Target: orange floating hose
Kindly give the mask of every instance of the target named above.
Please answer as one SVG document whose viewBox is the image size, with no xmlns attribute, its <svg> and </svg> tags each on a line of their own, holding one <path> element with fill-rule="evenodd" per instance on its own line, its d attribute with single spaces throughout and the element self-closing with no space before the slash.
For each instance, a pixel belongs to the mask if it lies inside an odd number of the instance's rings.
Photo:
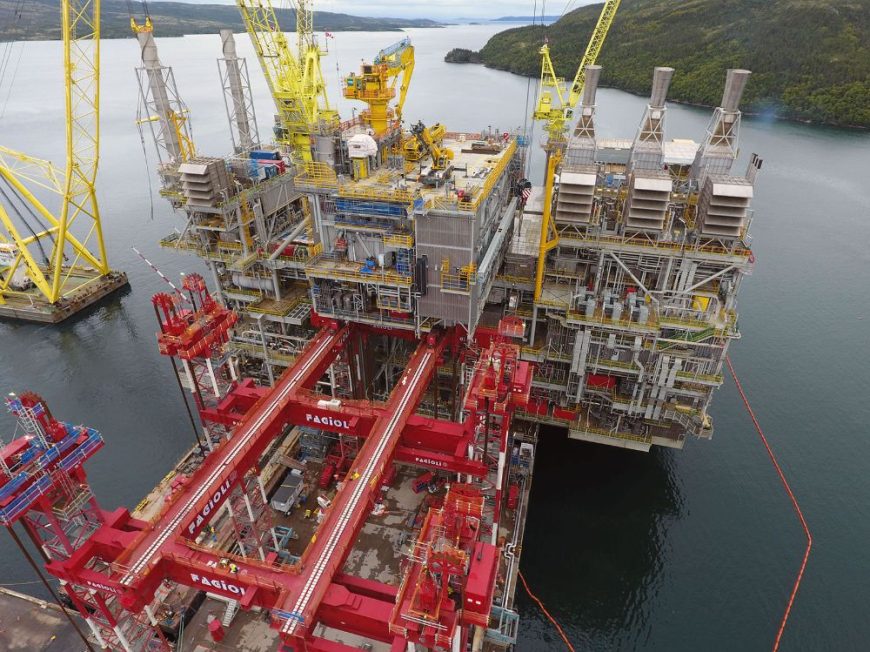
<svg viewBox="0 0 870 652">
<path fill-rule="evenodd" d="M 548 611 L 540 599 L 532 592 L 521 571 L 518 574 L 526 592 L 537 604 L 543 613 L 550 621 L 554 626 L 560 635 L 566 646 L 570 652 L 576 652 L 563 629 L 552 615 Z"/>
<path fill-rule="evenodd" d="M 736 385 L 737 389 L 773 464 L 776 471 L 791 501 L 806 536 L 807 543 L 803 559 L 789 598 L 773 647 L 773 652 L 778 650 L 792 607 L 806 568 L 813 541 L 810 530 L 796 498 L 771 448 L 753 411 L 728 355 L 726 357 L 726 363 Z"/>
</svg>

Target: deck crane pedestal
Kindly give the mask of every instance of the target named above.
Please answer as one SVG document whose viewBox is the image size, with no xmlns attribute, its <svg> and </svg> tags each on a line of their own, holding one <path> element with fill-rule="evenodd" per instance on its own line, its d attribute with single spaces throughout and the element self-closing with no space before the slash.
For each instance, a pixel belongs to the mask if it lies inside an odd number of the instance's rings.
<svg viewBox="0 0 870 652">
<path fill-rule="evenodd" d="M 128 283 L 126 274 L 110 269 L 104 244 L 100 212 L 94 188 L 99 160 L 99 63 L 100 23 L 99 2 L 92 0 L 64 0 L 61 5 L 64 64 L 66 143 L 65 170 L 59 170 L 51 163 L 0 145 L 0 317 L 41 322 L 58 323 Z M 53 200 L 44 203 L 46 195 Z"/>
<path fill-rule="evenodd" d="M 359 75 L 353 72 L 344 78 L 344 98 L 366 102 L 369 108 L 360 114 L 363 123 L 372 129 L 375 136 L 380 136 L 401 123 L 403 109 L 414 68 L 414 49 L 409 39 L 406 38 L 380 51 L 372 63 L 362 63 Z M 401 75 L 401 81 L 398 91 L 398 100 L 394 109 L 388 105 L 397 95 L 396 84 Z"/>
</svg>

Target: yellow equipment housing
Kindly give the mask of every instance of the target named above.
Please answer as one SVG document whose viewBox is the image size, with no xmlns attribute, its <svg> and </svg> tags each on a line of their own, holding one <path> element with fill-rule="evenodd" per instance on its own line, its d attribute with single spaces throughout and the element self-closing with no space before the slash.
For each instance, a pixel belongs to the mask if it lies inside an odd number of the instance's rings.
<svg viewBox="0 0 870 652">
<path fill-rule="evenodd" d="M 362 63 L 359 74 L 351 73 L 345 77 L 343 93 L 345 98 L 362 101 L 368 104 L 368 108 L 361 113 L 362 120 L 378 135 L 385 133 L 392 127 L 400 123 L 404 104 L 414 68 L 414 49 L 409 39 L 406 38 L 379 52 L 373 63 Z M 399 98 L 394 111 L 388 104 L 396 97 L 396 85 L 401 75 Z"/>
<path fill-rule="evenodd" d="M 428 154 L 432 159 L 432 169 L 438 171 L 446 169 L 454 157 L 454 152 L 448 148 L 443 147 L 443 139 L 446 133 L 446 127 L 438 122 L 430 128 L 425 126 L 422 122 L 417 122 L 403 144 L 403 153 L 406 159 L 413 162 L 419 161 Z"/>
</svg>

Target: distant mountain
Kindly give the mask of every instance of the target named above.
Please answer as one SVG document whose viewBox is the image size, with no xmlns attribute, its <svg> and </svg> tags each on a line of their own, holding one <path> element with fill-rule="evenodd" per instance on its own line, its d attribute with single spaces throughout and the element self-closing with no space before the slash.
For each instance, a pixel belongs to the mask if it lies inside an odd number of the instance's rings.
<svg viewBox="0 0 870 652">
<path fill-rule="evenodd" d="M 669 96 L 676 101 L 712 106 L 720 101 L 726 68 L 739 67 L 753 70 L 744 98 L 744 110 L 783 118 L 846 126 L 870 127 L 870 0 L 623 0 L 599 59 L 603 67 L 602 84 L 644 95 L 648 93 L 654 65 L 664 65 L 676 68 Z M 540 25 L 509 29 L 493 36 L 479 53 L 486 66 L 537 77 L 540 72 L 539 47 L 546 33 L 557 74 L 572 79 L 601 8 L 600 4 L 571 11 L 543 32 Z"/>
<path fill-rule="evenodd" d="M 180 2 L 149 2 L 148 7 L 155 26 L 155 33 L 163 37 L 207 33 L 212 34 L 223 28 L 231 28 L 240 33 L 245 29 L 238 10 L 234 5 L 218 4 L 192 4 Z M 60 13 L 58 0 L 0 0 L 0 41 L 17 40 L 48 40 L 60 38 Z M 326 12 L 315 12 L 314 23 L 315 30 L 338 31 L 393 31 L 413 27 L 442 27 L 440 23 L 425 19 L 373 18 Z M 127 0 L 101 0 L 102 34 L 104 38 L 131 37 Z M 285 31 L 295 30 L 295 11 L 288 9 L 275 9 L 280 24 Z M 137 2 L 133 5 L 138 9 L 141 5 Z"/>
</svg>

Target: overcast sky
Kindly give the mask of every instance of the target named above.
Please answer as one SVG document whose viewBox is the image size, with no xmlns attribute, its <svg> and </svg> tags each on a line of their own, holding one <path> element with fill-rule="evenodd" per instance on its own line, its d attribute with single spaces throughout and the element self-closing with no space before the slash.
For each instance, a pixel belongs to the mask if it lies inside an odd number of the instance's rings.
<svg viewBox="0 0 870 652">
<path fill-rule="evenodd" d="M 535 4 L 534 0 L 379 0 L 372 1 L 358 0 L 314 0 L 315 10 L 339 12 L 363 16 L 416 17 L 428 17 L 438 19 L 448 19 L 460 17 L 475 18 L 496 18 L 509 15 L 533 15 Z M 537 0 L 537 12 L 540 13 L 543 4 L 548 15 L 561 15 L 566 8 L 571 9 L 600 0 L 552 0 L 544 4 L 543 0 Z M 187 2 L 232 4 L 233 0 L 182 0 Z M 289 0 L 273 0 L 273 4 L 276 8 L 290 6 Z"/>
</svg>

